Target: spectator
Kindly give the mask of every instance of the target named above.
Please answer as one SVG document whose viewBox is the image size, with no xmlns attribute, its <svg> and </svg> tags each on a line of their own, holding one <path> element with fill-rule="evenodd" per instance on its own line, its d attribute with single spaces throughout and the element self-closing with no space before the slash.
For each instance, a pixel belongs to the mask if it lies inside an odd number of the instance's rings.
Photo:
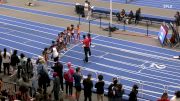
<svg viewBox="0 0 180 101">
<path fill-rule="evenodd" d="M 3 85 L 3 82 L 1 77 L 0 79 L 0 93 L 1 93 Z"/>
<path fill-rule="evenodd" d="M 134 85 L 131 92 L 130 91 L 129 97 L 129 101 L 137 101 L 138 88 L 138 86 L 136 85 Z"/>
<path fill-rule="evenodd" d="M 127 23 L 127 24 L 131 24 L 131 21 L 134 17 L 133 11 L 131 10 L 128 16 Z"/>
<path fill-rule="evenodd" d="M 54 71 L 55 72 L 58 74 L 60 81 L 61 89 L 63 93 L 64 88 L 63 83 L 63 65 L 59 62 L 57 60 L 55 64 L 52 68 Z"/>
<path fill-rule="evenodd" d="M 118 84 L 118 82 L 117 78 L 113 78 L 113 82 L 108 88 L 108 95 L 109 99 L 108 97 L 109 101 L 122 101 L 122 97 L 124 93 L 124 89 L 122 88 L 122 84 Z"/>
<path fill-rule="evenodd" d="M 97 94 L 97 101 L 103 101 L 104 91 L 104 86 L 105 84 L 103 80 L 103 76 L 101 75 L 99 75 L 98 78 L 99 80 L 95 85 L 96 90 Z"/>
<path fill-rule="evenodd" d="M 174 17 L 175 17 L 175 19 L 176 31 L 179 32 L 178 29 L 179 31 L 180 21 L 180 13 L 177 11 Z"/>
<path fill-rule="evenodd" d="M 14 72 L 17 68 L 17 64 L 18 65 L 20 61 L 17 55 L 17 50 L 14 50 L 13 54 L 11 56 L 11 65 L 13 69 L 13 73 L 11 74 L 14 74 Z"/>
<path fill-rule="evenodd" d="M 22 77 L 24 77 L 22 76 L 27 77 L 27 70 L 26 65 L 27 59 L 23 53 L 21 53 L 20 56 L 20 63 L 18 67 L 18 78 Z"/>
<path fill-rule="evenodd" d="M 2 57 L 1 53 L 2 53 L 0 49 L 0 73 L 2 73 Z"/>
<path fill-rule="evenodd" d="M 29 59 L 28 57 L 26 65 L 27 71 L 27 76 L 29 80 L 32 76 L 33 72 L 33 65 L 30 57 Z"/>
<path fill-rule="evenodd" d="M 177 91 L 174 96 L 169 100 L 171 101 L 180 101 L 180 91 Z"/>
<path fill-rule="evenodd" d="M 43 65 L 44 61 L 43 59 L 39 61 L 39 63 L 38 68 L 37 66 L 39 76 L 38 81 L 38 83 L 39 87 L 44 89 L 44 94 L 46 94 L 47 86 L 51 85 L 50 84 L 50 80 L 49 77 L 45 68 L 45 67 L 44 63 Z"/>
<path fill-rule="evenodd" d="M 88 101 L 92 101 L 91 97 L 92 95 L 93 81 L 92 83 L 91 76 L 93 75 L 89 74 L 88 74 L 87 78 L 83 80 L 84 92 L 84 96 L 85 100 L 83 101 L 87 101 L 88 98 L 90 100 Z"/>
<path fill-rule="evenodd" d="M 54 91 L 54 98 L 55 100 L 53 101 L 59 101 L 59 95 L 60 85 L 60 81 L 58 75 L 58 73 L 54 72 L 53 74 L 54 80 L 53 81 L 53 85 L 52 94 Z"/>
<path fill-rule="evenodd" d="M 170 101 L 168 98 L 168 94 L 167 93 L 163 93 L 163 94 L 160 99 L 156 100 L 159 101 Z"/>
<path fill-rule="evenodd" d="M 69 95 L 72 96 L 73 90 L 73 80 L 74 70 L 71 64 L 71 62 L 69 62 L 67 63 L 68 69 L 68 74 L 69 80 L 68 78 L 69 82 L 68 80 L 69 86 Z"/>
<path fill-rule="evenodd" d="M 120 21 L 122 21 L 126 15 L 125 10 L 123 8 L 122 11 L 121 11 L 119 16 L 118 19 Z"/>
<path fill-rule="evenodd" d="M 2 61 L 4 68 L 4 75 L 6 75 L 6 68 L 9 76 L 10 74 L 9 70 L 10 68 L 10 62 L 11 56 L 10 58 L 10 53 L 8 53 L 6 48 L 4 48 L 4 52 L 1 53 L 2 57 Z"/>
<path fill-rule="evenodd" d="M 141 9 L 140 7 L 137 11 L 136 9 L 135 20 L 135 24 L 138 24 L 140 20 L 141 14 Z"/>
<path fill-rule="evenodd" d="M 76 74 L 75 72 L 73 76 L 75 81 L 76 95 L 76 100 L 79 101 L 79 99 L 81 91 L 81 84 L 82 76 L 80 67 L 76 68 Z"/>
</svg>

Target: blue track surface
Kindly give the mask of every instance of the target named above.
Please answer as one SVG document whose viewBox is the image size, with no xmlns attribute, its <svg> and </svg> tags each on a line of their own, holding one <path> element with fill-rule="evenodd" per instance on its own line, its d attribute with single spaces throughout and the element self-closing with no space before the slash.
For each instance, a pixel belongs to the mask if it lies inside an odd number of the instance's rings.
<svg viewBox="0 0 180 101">
<path fill-rule="evenodd" d="M 90 62 L 85 65 L 82 60 L 84 56 L 82 46 L 81 44 L 78 44 L 67 52 L 65 54 L 61 59 L 61 62 L 65 63 L 71 61 L 75 66 L 79 66 L 87 68 L 82 73 L 87 74 L 90 70 L 93 74 L 94 79 L 96 73 L 100 73 L 104 75 L 104 78 L 107 83 L 111 82 L 113 76 L 118 76 L 120 79 L 120 81 L 124 86 L 126 90 L 124 91 L 128 94 L 131 89 L 131 86 L 135 83 L 139 84 L 140 88 L 144 90 L 139 92 L 139 96 L 150 99 L 154 101 L 161 95 L 164 90 L 164 86 L 168 86 L 168 92 L 171 98 L 174 93 L 176 89 L 172 86 L 179 86 L 180 80 L 179 76 L 180 74 L 180 61 L 171 59 L 172 57 L 180 54 L 180 52 L 178 52 L 161 48 L 145 45 L 131 42 L 112 38 L 107 37 L 93 34 L 93 44 L 96 46 L 91 48 L 92 53 L 93 55 L 89 58 Z M 40 23 L 29 21 L 21 19 L 0 15 L 0 48 L 3 49 L 4 47 L 16 49 L 26 54 L 30 57 L 37 57 L 45 47 L 49 46 L 52 40 L 54 40 L 58 33 L 64 30 L 64 28 L 59 27 Z M 37 13 L 48 16 L 53 15 L 50 13 L 40 12 L 38 11 Z M 157 68 L 162 66 L 162 65 L 166 68 Z M 22 11 L 22 7 L 18 9 Z M 9 6 L 2 6 L 5 7 L 11 7 Z M 11 9 L 17 9 L 16 7 Z M 27 11 L 27 9 L 23 9 L 23 10 Z M 34 10 L 29 12 L 35 12 Z M 74 19 L 73 17 L 68 19 Z"/>
</svg>

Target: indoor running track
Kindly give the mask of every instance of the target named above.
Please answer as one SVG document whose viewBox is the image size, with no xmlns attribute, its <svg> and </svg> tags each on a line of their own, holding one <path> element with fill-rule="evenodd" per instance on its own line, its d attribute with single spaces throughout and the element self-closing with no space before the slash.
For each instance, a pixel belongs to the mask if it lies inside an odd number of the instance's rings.
<svg viewBox="0 0 180 101">
<path fill-rule="evenodd" d="M 180 54 L 180 52 L 173 51 L 166 49 L 145 45 L 117 39 L 107 37 L 93 34 L 93 39 L 92 44 L 96 47 L 91 47 L 92 55 L 89 59 L 89 63 L 83 63 L 84 56 L 83 51 L 82 44 L 77 44 L 65 53 L 63 57 L 61 58 L 61 62 L 65 63 L 69 61 L 73 63 L 75 67 L 79 66 L 84 67 L 83 73 L 86 74 L 91 71 L 93 74 L 93 78 L 95 78 L 95 74 L 103 74 L 105 82 L 108 84 L 112 81 L 112 77 L 119 77 L 121 82 L 124 86 L 126 94 L 131 90 L 131 86 L 135 83 L 138 84 L 143 91 L 139 91 L 139 96 L 147 98 L 154 100 L 161 96 L 164 91 L 164 88 L 168 89 L 168 93 L 169 93 L 171 97 L 179 85 L 180 83 L 180 66 L 179 68 L 180 62 L 177 60 L 173 60 L 172 57 Z M 41 54 L 42 50 L 46 47 L 50 46 L 51 41 L 55 39 L 58 33 L 65 28 L 34 22 L 10 17 L 6 16 L 0 15 L 0 49 L 3 49 L 5 47 L 19 50 L 19 53 L 22 52 L 26 54 L 30 57 L 36 57 Z"/>
</svg>

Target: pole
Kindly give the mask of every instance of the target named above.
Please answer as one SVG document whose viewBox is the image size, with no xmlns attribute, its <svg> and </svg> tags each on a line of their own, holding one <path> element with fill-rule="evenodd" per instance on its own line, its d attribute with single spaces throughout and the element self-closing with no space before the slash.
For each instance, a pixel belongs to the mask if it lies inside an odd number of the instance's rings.
<svg viewBox="0 0 180 101">
<path fill-rule="evenodd" d="M 90 19 L 89 21 L 89 34 L 90 32 Z"/>
</svg>

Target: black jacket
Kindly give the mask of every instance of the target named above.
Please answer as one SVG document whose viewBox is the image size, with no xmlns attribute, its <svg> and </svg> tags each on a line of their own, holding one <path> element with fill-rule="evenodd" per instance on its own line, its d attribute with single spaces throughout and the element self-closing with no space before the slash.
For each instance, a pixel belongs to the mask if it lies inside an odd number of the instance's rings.
<svg viewBox="0 0 180 101">
<path fill-rule="evenodd" d="M 13 54 L 11 57 L 11 66 L 16 66 L 20 61 L 18 57 L 18 56 Z"/>
<path fill-rule="evenodd" d="M 104 94 L 104 85 L 105 85 L 104 81 L 99 81 L 95 84 L 95 88 L 97 88 L 96 93 L 99 94 Z"/>
<path fill-rule="evenodd" d="M 92 80 L 91 80 L 87 78 L 88 79 L 84 79 L 83 81 L 84 91 L 84 95 L 87 96 L 91 96 L 92 94 L 93 83 Z"/>
</svg>

